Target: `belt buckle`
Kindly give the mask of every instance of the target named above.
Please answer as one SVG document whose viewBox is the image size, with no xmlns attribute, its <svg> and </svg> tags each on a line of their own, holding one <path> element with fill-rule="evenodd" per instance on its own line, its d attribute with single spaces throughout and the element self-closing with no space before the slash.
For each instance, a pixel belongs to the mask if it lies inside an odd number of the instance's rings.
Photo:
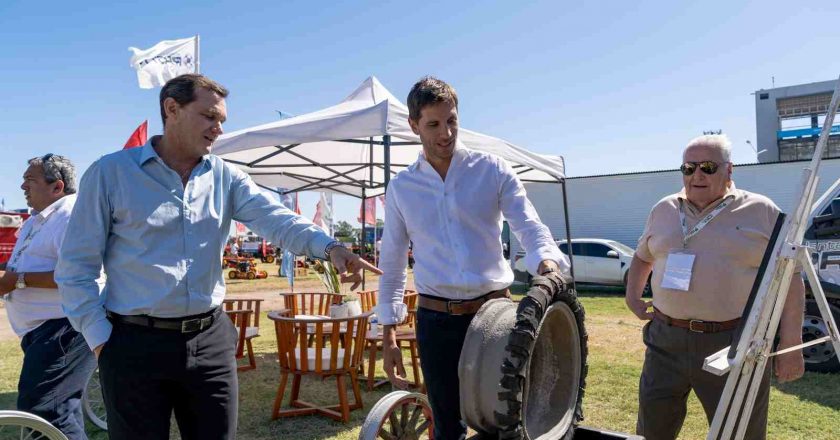
<svg viewBox="0 0 840 440">
<path fill-rule="evenodd" d="M 706 333 L 706 332 L 704 328 L 699 329 L 699 330 L 694 328 L 694 324 L 697 323 L 703 325 L 701 324 L 706 324 L 706 321 L 693 319 L 689 321 L 689 330 L 696 333 Z"/>
<path fill-rule="evenodd" d="M 213 316 L 209 316 L 204 318 L 199 318 L 188 320 L 182 321 L 181 330 L 182 333 L 189 333 L 203 330 L 209 328 L 212 323 Z"/>
<path fill-rule="evenodd" d="M 447 301 L 447 305 L 446 306 L 447 312 L 451 315 L 458 316 L 462 314 L 463 313 L 457 313 L 452 310 L 452 306 L 455 305 L 459 305 L 465 302 L 462 300 L 449 300 L 451 301 Z"/>
<path fill-rule="evenodd" d="M 190 333 L 199 330 L 201 325 L 201 319 L 192 319 L 190 320 L 186 320 L 182 321 L 181 328 L 181 333 Z"/>
</svg>

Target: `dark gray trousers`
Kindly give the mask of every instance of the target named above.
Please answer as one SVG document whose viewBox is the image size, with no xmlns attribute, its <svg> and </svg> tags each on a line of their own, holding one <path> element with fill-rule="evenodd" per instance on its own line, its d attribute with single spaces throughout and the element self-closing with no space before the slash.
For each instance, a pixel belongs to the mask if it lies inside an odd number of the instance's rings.
<svg viewBox="0 0 840 440">
<path fill-rule="evenodd" d="M 644 326 L 643 339 L 647 348 L 639 388 L 639 412 L 637 422 L 637 434 L 642 435 L 648 440 L 676 440 L 686 415 L 686 403 L 690 391 L 694 390 L 704 409 L 708 422 L 711 423 L 727 379 L 727 375 L 719 376 L 703 371 L 702 366 L 706 357 L 730 345 L 733 331 L 713 333 L 698 333 L 685 329 L 670 326 L 658 320 L 654 320 Z M 768 362 L 759 390 L 745 437 L 748 440 L 763 440 L 766 436 L 767 415 L 769 399 L 769 381 L 770 371 Z"/>
</svg>

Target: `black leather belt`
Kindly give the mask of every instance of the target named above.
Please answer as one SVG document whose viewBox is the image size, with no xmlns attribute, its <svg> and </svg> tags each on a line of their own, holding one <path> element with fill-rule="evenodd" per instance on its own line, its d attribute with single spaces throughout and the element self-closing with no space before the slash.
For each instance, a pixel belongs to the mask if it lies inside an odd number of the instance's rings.
<svg viewBox="0 0 840 440">
<path fill-rule="evenodd" d="M 113 321 L 121 323 L 159 329 L 178 331 L 181 333 L 190 333 L 203 331 L 211 326 L 221 313 L 221 308 L 217 308 L 201 314 L 177 318 L 164 318 L 154 317 L 147 315 L 121 315 L 110 311 L 106 311 L 107 317 Z"/>
</svg>

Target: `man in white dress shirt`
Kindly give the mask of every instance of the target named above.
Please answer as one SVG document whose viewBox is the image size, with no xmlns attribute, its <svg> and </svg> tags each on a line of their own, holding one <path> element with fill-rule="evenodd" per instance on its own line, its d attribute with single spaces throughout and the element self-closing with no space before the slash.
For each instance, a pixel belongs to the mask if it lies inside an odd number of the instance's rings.
<svg viewBox="0 0 840 440">
<path fill-rule="evenodd" d="M 17 409 L 41 416 L 59 429 L 71 440 L 86 439 L 81 403 L 81 396 L 88 377 L 95 367 L 95 359 L 81 334 L 74 330 L 62 310 L 61 298 L 54 280 L 54 271 L 68 222 L 76 200 L 75 171 L 70 161 L 61 156 L 49 154 L 42 157 L 31 159 L 21 186 L 28 204 L 34 211 L 19 232 L 19 236 L 9 261 L 0 265 L 0 294 L 5 300 L 10 324 L 20 338 L 24 356 L 18 387 Z"/>
<path fill-rule="evenodd" d="M 501 237 L 501 221 L 503 216 L 526 250 L 526 264 L 532 273 L 539 275 L 554 271 L 568 272 L 569 262 L 553 241 L 550 231 L 542 224 L 523 187 L 510 165 L 495 155 L 466 149 L 458 139 L 458 100 L 455 90 L 448 84 L 433 77 L 425 77 L 415 84 L 408 96 L 409 122 L 413 132 L 420 137 L 423 149 L 416 162 L 394 177 L 387 190 L 386 219 L 381 248 L 379 299 L 376 311 L 379 323 L 384 325 L 384 366 L 390 380 L 398 389 L 407 387 L 401 351 L 396 344 L 395 325 L 403 321 L 408 311 L 402 301 L 406 279 L 406 259 L 409 243 L 413 242 L 415 285 L 420 295 L 417 314 L 417 338 L 424 377 L 435 421 L 435 439 L 442 440 L 463 438 L 467 429 L 461 421 L 458 373 L 458 361 L 468 326 L 482 304 L 491 299 L 509 296 L 508 287 L 513 280 L 513 273 L 504 258 Z"/>
</svg>

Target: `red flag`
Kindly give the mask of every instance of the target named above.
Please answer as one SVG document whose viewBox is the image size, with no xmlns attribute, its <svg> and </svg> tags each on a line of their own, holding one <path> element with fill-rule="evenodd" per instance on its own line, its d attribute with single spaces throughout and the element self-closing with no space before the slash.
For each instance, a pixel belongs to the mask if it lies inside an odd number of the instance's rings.
<svg viewBox="0 0 840 440">
<path fill-rule="evenodd" d="M 364 223 L 370 225 L 374 225 L 375 227 L 376 221 L 376 198 L 372 197 L 363 200 L 363 205 L 360 205 L 360 212 L 359 216 L 357 220 L 361 223 L 363 222 L 362 217 L 362 210 L 361 206 L 365 207 L 364 208 Z"/>
<path fill-rule="evenodd" d="M 235 228 L 238 236 L 239 235 L 245 235 L 247 232 L 246 226 L 242 223 L 238 222 L 235 222 Z"/>
<path fill-rule="evenodd" d="M 147 141 L 147 128 L 148 122 L 147 120 L 140 124 L 137 128 L 132 134 L 127 141 L 123 149 L 128 149 L 143 146 Z"/>
</svg>

